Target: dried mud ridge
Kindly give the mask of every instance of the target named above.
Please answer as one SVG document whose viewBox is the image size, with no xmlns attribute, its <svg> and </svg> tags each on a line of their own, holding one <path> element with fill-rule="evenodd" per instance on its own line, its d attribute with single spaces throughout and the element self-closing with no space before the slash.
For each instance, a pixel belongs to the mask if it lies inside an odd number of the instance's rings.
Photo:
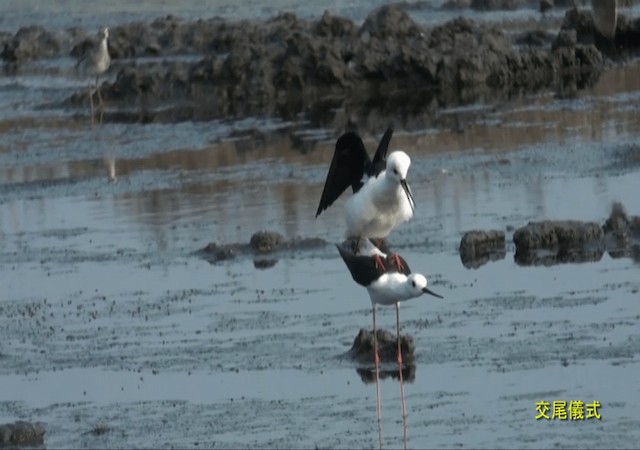
<svg viewBox="0 0 640 450">
<path fill-rule="evenodd" d="M 614 43 L 605 39 L 595 31 L 590 11 L 567 10 L 560 32 L 555 37 L 532 29 L 511 37 L 496 27 L 460 17 L 433 28 L 425 28 L 413 21 L 400 4 L 373 10 L 361 26 L 327 12 L 318 20 L 308 21 L 287 12 L 265 21 L 253 20 L 227 21 L 219 17 L 189 22 L 170 16 L 149 23 L 131 23 L 111 28 L 109 46 L 116 81 L 103 83 L 101 91 L 110 109 L 111 118 L 125 120 L 125 114 L 135 115 L 142 121 L 152 108 L 176 103 L 175 120 L 185 104 L 202 106 L 210 117 L 263 114 L 288 116 L 317 102 L 352 102 L 373 108 L 372 97 L 385 112 L 409 105 L 426 109 L 434 98 L 441 105 L 472 101 L 489 91 L 495 95 L 546 88 L 570 92 L 595 82 L 608 58 L 624 59 L 640 52 L 640 19 L 632 21 L 623 16 L 619 17 Z M 18 65 L 29 60 L 80 54 L 86 43 L 82 40 L 96 31 L 75 28 L 60 32 L 49 31 L 40 26 L 21 28 L 15 35 L 0 35 L 1 56 L 7 63 Z M 185 55 L 199 55 L 192 60 L 134 61 L 141 57 Z M 65 103 L 78 108 L 87 101 L 85 89 L 72 95 Z M 112 112 L 119 105 L 140 106 L 140 113 Z M 122 62 L 122 58 L 134 58 L 133 62 Z"/>
<path fill-rule="evenodd" d="M 39 445 L 43 444 L 43 439 L 45 432 L 44 423 L 38 422 L 17 421 L 13 423 L 4 424 L 0 425 L 0 448 L 11 448 L 29 446 Z"/>
<path fill-rule="evenodd" d="M 620 203 L 615 203 L 608 219 L 601 225 L 595 222 L 570 221 L 549 221 L 531 222 L 513 232 L 513 239 L 516 249 L 514 258 L 518 265 L 551 265 L 561 263 L 599 261 L 606 251 L 613 258 L 629 257 L 636 261 L 640 261 L 640 216 L 629 217 Z M 490 261 L 501 259 L 506 256 L 505 241 L 505 233 L 501 230 L 474 230 L 464 234 L 459 247 L 461 259 L 465 267 L 476 268 Z"/>
</svg>

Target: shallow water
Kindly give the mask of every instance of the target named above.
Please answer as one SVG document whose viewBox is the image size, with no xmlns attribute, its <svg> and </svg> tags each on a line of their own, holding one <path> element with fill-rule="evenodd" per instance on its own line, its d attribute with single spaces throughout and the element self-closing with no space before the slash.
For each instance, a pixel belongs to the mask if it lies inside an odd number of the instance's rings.
<svg viewBox="0 0 640 450">
<path fill-rule="evenodd" d="M 0 361 L 0 424 L 20 419 L 46 422 L 45 447 L 224 447 L 378 447 L 375 385 L 363 381 L 358 366 L 343 357 L 359 329 L 372 326 L 367 292 L 353 282 L 332 246 L 283 255 L 273 267 L 261 271 L 246 256 L 213 265 L 192 254 L 210 242 L 245 242 L 259 229 L 277 230 L 287 237 L 321 237 L 332 243 L 343 239 L 342 199 L 315 220 L 315 212 L 336 137 L 342 132 L 347 111 L 338 109 L 319 116 L 247 118 L 145 124 L 110 121 L 91 129 L 85 113 L 56 106 L 83 85 L 62 64 L 59 70 L 36 65 L 0 77 Z M 640 437 L 636 406 L 640 400 L 637 378 L 640 319 L 638 260 L 603 255 L 589 263 L 525 267 L 514 262 L 511 232 L 531 220 L 562 219 L 605 221 L 615 200 L 622 202 L 631 215 L 640 215 L 640 117 L 638 60 L 604 73 L 595 86 L 566 98 L 547 92 L 398 117 L 391 147 L 407 149 L 413 160 L 409 178 L 417 203 L 416 218 L 393 232 L 389 239 L 415 270 L 427 273 L 431 288 L 446 299 L 415 299 L 401 307 L 402 328 L 416 341 L 416 371 L 406 385 L 408 447 L 635 447 Z M 464 231 L 489 228 L 507 230 L 507 257 L 470 271 L 462 265 L 457 249 Z M 600 400 L 602 420 L 536 421 L 536 401 Z M 383 447 L 401 447 L 403 431 L 398 381 L 388 377 L 381 382 Z M 383 132 L 379 113 L 357 116 L 367 146 L 372 149 Z M 395 320 L 393 308 L 379 308 L 379 325 L 393 331 Z M 29 23 L 48 12 L 45 5 L 23 21 Z M 71 20 L 84 25 L 92 20 L 88 13 Z M 104 434 L 91 433 L 101 423 L 109 428 Z M 112 3 L 116 16 L 123 6 Z"/>
</svg>

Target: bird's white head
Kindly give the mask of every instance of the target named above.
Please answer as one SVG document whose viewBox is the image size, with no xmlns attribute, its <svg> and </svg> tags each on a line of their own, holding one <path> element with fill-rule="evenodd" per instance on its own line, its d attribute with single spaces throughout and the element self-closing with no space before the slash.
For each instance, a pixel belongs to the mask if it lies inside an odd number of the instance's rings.
<svg viewBox="0 0 640 450">
<path fill-rule="evenodd" d="M 386 174 L 399 183 L 401 180 L 405 180 L 407 176 L 411 161 L 410 157 L 403 151 L 394 151 L 388 156 L 386 164 Z"/>
<path fill-rule="evenodd" d="M 101 27 L 99 30 L 98 35 L 100 40 L 105 39 L 107 39 L 109 35 L 109 31 L 108 27 Z"/>
<path fill-rule="evenodd" d="M 432 295 L 439 298 L 443 298 L 434 292 L 427 288 L 427 280 L 425 276 L 421 274 L 417 273 L 413 273 L 408 276 L 406 284 L 407 284 L 407 287 L 415 297 L 417 297 L 425 293 Z"/>
<path fill-rule="evenodd" d="M 403 151 L 393 151 L 387 159 L 386 172 L 385 178 L 391 181 L 395 186 L 400 185 L 406 195 L 411 211 L 410 218 L 413 214 L 415 203 L 412 194 L 406 179 L 411 162 L 410 157 Z"/>
</svg>

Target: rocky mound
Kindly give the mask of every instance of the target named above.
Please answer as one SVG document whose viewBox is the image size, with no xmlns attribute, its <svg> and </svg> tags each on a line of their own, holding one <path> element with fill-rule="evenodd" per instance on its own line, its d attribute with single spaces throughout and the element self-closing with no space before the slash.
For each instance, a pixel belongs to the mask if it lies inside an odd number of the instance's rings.
<svg viewBox="0 0 640 450">
<path fill-rule="evenodd" d="M 104 83 L 101 90 L 106 102 L 152 107 L 175 101 L 206 105 L 212 116 L 239 114 L 273 113 L 274 109 L 303 102 L 311 103 L 328 98 L 365 99 L 394 96 L 400 104 L 417 97 L 423 105 L 435 98 L 442 102 L 468 99 L 482 91 L 534 90 L 569 83 L 582 87 L 596 80 L 607 54 L 619 55 L 640 50 L 640 20 L 632 21 L 620 15 L 614 42 L 599 40 L 589 11 L 569 10 L 552 46 L 518 45 L 536 37 L 510 36 L 497 27 L 460 17 L 428 30 L 412 20 L 401 5 L 387 5 L 371 12 L 362 25 L 326 12 L 320 19 L 311 21 L 286 13 L 265 21 L 250 20 L 232 21 L 216 18 L 190 22 L 171 16 L 149 23 L 131 23 L 111 28 L 109 44 L 115 81 Z M 94 33 L 76 29 L 53 33 L 40 26 L 22 28 L 13 36 L 3 36 L 2 59 L 17 65 L 32 59 L 81 54 L 85 39 Z M 194 55 L 191 59 L 137 62 L 136 57 Z M 86 92 L 79 92 L 68 99 L 68 105 L 77 106 L 86 101 Z M 121 63 L 122 58 L 133 58 L 134 62 Z"/>
</svg>

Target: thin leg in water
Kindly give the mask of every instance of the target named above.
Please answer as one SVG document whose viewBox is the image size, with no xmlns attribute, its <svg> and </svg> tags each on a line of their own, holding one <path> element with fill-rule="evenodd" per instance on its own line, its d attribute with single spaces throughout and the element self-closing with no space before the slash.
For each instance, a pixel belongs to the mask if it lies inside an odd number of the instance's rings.
<svg viewBox="0 0 640 450">
<path fill-rule="evenodd" d="M 100 92 L 99 85 L 99 76 L 96 76 L 96 79 L 95 88 L 98 96 L 99 102 L 100 109 L 101 108 L 105 107 L 104 106 L 102 97 Z"/>
<path fill-rule="evenodd" d="M 88 95 L 90 104 L 91 118 L 91 125 L 94 125 L 94 107 L 92 93 L 93 95 L 92 86 L 89 86 Z"/>
<path fill-rule="evenodd" d="M 96 76 L 96 91 L 98 96 L 100 112 L 100 118 L 99 122 L 102 123 L 103 119 L 104 109 L 104 105 L 100 90 L 99 81 L 99 76 L 100 75 Z"/>
<path fill-rule="evenodd" d="M 403 422 L 404 448 L 407 449 L 407 418 L 405 400 L 403 379 L 403 375 L 402 371 L 403 367 L 402 358 L 401 347 L 400 332 L 399 309 L 399 303 L 397 301 L 396 306 L 397 341 L 397 347 L 398 353 L 397 358 L 401 391 L 402 414 Z"/>
<path fill-rule="evenodd" d="M 378 426 L 379 444 L 379 448 L 382 449 L 382 425 L 380 395 L 379 372 L 379 361 L 377 340 L 376 323 L 376 305 L 374 302 L 372 306 L 373 322 L 373 328 L 374 350 L 374 360 L 376 375 L 376 395 L 377 417 Z"/>
</svg>

